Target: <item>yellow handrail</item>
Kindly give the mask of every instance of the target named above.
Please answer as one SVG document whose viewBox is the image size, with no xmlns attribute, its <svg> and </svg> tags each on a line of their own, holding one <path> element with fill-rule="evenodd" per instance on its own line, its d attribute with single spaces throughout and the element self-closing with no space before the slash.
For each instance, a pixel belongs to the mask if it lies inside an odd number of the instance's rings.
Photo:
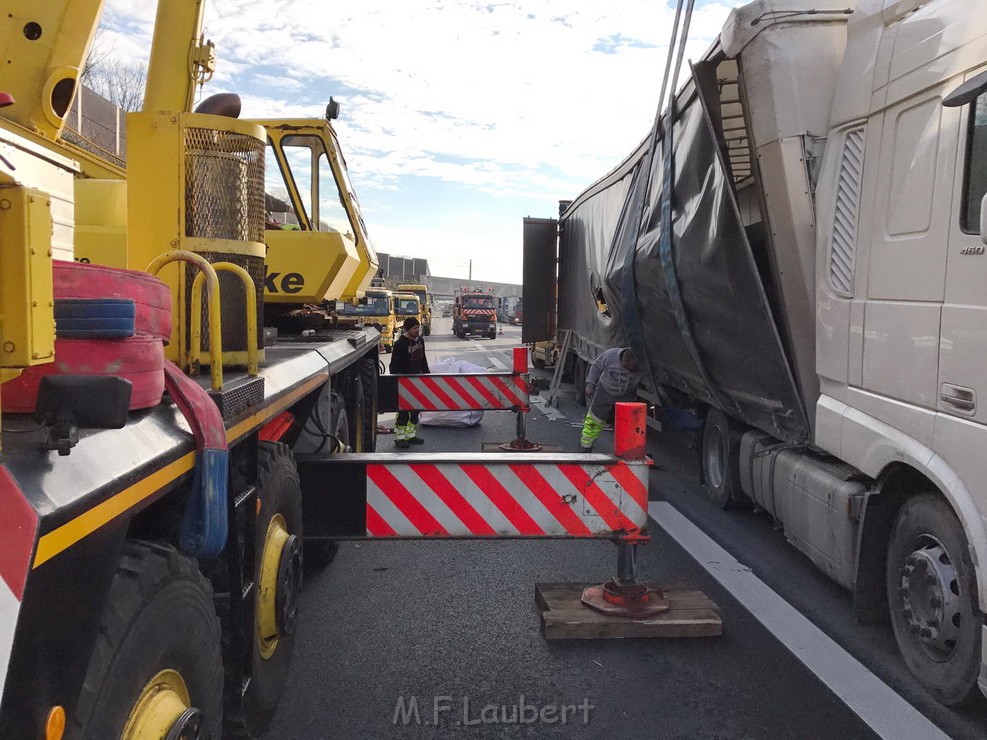
<svg viewBox="0 0 987 740">
<path fill-rule="evenodd" d="M 240 266 L 229 262 L 217 262 L 210 265 L 216 271 L 228 271 L 238 276 L 244 285 L 246 302 L 247 362 L 248 375 L 254 376 L 258 375 L 259 357 L 257 334 L 257 313 L 255 285 L 248 272 Z M 201 348 L 201 331 L 195 331 L 194 327 L 201 326 L 201 292 L 205 274 L 201 272 L 196 277 L 192 286 L 192 317 L 193 331 L 191 337 L 191 352 L 194 359 L 199 356 Z"/>
<path fill-rule="evenodd" d="M 175 262 L 188 262 L 199 268 L 194 285 L 198 284 L 201 293 L 201 277 L 207 282 L 207 300 L 209 305 L 210 365 L 211 389 L 215 391 L 221 390 L 223 385 L 221 311 L 219 280 L 214 266 L 201 256 L 188 250 L 173 250 L 159 255 L 148 266 L 145 271 L 155 276 L 165 265 Z M 199 348 L 201 344 L 201 300 L 192 300 L 191 339 L 195 351 L 192 355 L 187 371 L 197 372 L 199 361 Z M 178 354 L 183 355 L 181 346 Z"/>
</svg>

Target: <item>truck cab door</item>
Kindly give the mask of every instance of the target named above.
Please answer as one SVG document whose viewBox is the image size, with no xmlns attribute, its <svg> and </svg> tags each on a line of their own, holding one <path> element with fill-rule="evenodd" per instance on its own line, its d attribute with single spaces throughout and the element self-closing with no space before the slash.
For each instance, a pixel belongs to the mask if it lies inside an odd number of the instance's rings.
<svg viewBox="0 0 987 740">
<path fill-rule="evenodd" d="M 942 413 L 983 423 L 987 422 L 987 376 L 987 306 L 987 246 L 981 233 L 981 215 L 984 197 L 987 193 L 987 92 L 963 109 L 959 144 L 956 148 L 957 165 L 953 197 L 954 206 L 950 223 L 947 255 L 945 299 L 942 314 L 937 395 L 937 408 Z"/>
</svg>

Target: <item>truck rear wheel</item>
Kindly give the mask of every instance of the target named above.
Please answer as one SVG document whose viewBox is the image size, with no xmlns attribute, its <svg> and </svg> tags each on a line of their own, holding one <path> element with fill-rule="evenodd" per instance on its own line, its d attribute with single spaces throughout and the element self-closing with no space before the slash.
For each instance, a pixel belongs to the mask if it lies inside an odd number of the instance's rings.
<svg viewBox="0 0 987 740">
<path fill-rule="evenodd" d="M 125 542 L 109 594 L 99 633 L 76 707 L 69 714 L 73 735 L 88 738 L 139 738 L 157 736 L 219 737 L 222 723 L 224 674 L 221 653 L 221 626 L 214 607 L 211 587 L 194 562 L 171 547 L 140 541 Z"/>
<path fill-rule="evenodd" d="M 424 336 L 430 336 L 431 332 L 431 327 L 430 323 L 423 325 L 423 329 L 422 329 Z"/>
<path fill-rule="evenodd" d="M 708 497 L 718 507 L 722 509 L 739 508 L 748 500 L 741 487 L 739 461 L 742 432 L 723 412 L 717 409 L 710 409 L 703 426 L 701 451 L 702 473 Z"/>
<path fill-rule="evenodd" d="M 976 579 L 968 542 L 961 524 L 949 504 L 937 493 L 925 493 L 908 499 L 900 509 L 888 546 L 887 571 L 887 589 L 893 630 L 900 651 L 907 666 L 925 688 L 939 701 L 948 706 L 982 702 L 977 685 L 981 656 L 981 634 Z"/>
<path fill-rule="evenodd" d="M 256 599 L 255 634 L 252 662 L 252 678 L 244 695 L 242 711 L 244 726 L 250 736 L 259 736 L 266 729 L 273 717 L 288 675 L 295 639 L 302 574 L 302 509 L 299 476 L 290 449 L 282 443 L 262 442 L 259 446 L 258 477 L 257 485 L 260 507 L 256 522 L 255 549 L 255 585 Z"/>
<path fill-rule="evenodd" d="M 573 372 L 574 396 L 576 403 L 581 406 L 585 406 L 593 399 L 587 399 L 585 391 L 586 379 L 586 364 L 582 359 L 577 357 L 573 362 Z"/>
</svg>

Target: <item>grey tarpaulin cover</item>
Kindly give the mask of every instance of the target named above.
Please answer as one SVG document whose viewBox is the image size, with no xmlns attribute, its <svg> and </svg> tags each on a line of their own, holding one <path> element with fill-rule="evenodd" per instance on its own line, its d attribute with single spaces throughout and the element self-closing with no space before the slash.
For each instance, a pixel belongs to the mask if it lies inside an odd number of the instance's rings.
<svg viewBox="0 0 987 740">
<path fill-rule="evenodd" d="M 696 86 L 690 86 L 691 95 L 684 101 L 681 95 L 671 139 L 673 163 L 670 194 L 662 183 L 668 159 L 665 136 L 659 137 L 655 157 L 649 157 L 650 136 L 623 164 L 576 199 L 560 221 L 559 270 L 559 329 L 569 329 L 603 346 L 631 345 L 640 353 L 655 383 L 683 391 L 787 442 L 804 442 L 810 437 L 806 415 L 737 206 L 736 198 L 709 114 Z M 664 239 L 660 203 L 671 197 L 671 239 Z M 599 297 L 605 301 L 609 317 L 599 310 Z"/>
</svg>

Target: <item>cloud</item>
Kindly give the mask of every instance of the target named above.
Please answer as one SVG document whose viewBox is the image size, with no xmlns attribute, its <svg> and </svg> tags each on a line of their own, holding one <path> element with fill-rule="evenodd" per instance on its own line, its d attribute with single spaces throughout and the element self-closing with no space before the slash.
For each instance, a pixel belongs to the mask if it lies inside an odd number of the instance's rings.
<svg viewBox="0 0 987 740">
<path fill-rule="evenodd" d="M 410 178 L 463 186 L 475 192 L 478 213 L 489 198 L 528 198 L 532 204 L 571 198 L 622 160 L 645 135 L 654 116 L 674 10 L 655 0 L 626 0 L 607 4 L 594 0 L 517 0 L 513 2 L 475 2 L 471 0 L 363 0 L 358 5 L 309 0 L 226 0 L 207 4 L 205 27 L 217 46 L 219 69 L 207 92 L 237 91 L 244 97 L 244 117 L 320 116 L 330 95 L 341 101 L 343 113 L 336 125 L 373 235 L 386 234 L 401 206 L 399 183 Z M 151 0 L 107 0 L 104 23 L 120 55 L 146 56 L 150 44 L 155 2 Z M 687 57 L 697 59 L 719 31 L 734 0 L 707 3 L 695 11 Z M 459 234 L 434 235 L 426 247 L 434 254 L 453 249 Z M 515 259 L 512 272 L 519 278 L 518 244 L 501 243 L 501 250 Z"/>
</svg>

